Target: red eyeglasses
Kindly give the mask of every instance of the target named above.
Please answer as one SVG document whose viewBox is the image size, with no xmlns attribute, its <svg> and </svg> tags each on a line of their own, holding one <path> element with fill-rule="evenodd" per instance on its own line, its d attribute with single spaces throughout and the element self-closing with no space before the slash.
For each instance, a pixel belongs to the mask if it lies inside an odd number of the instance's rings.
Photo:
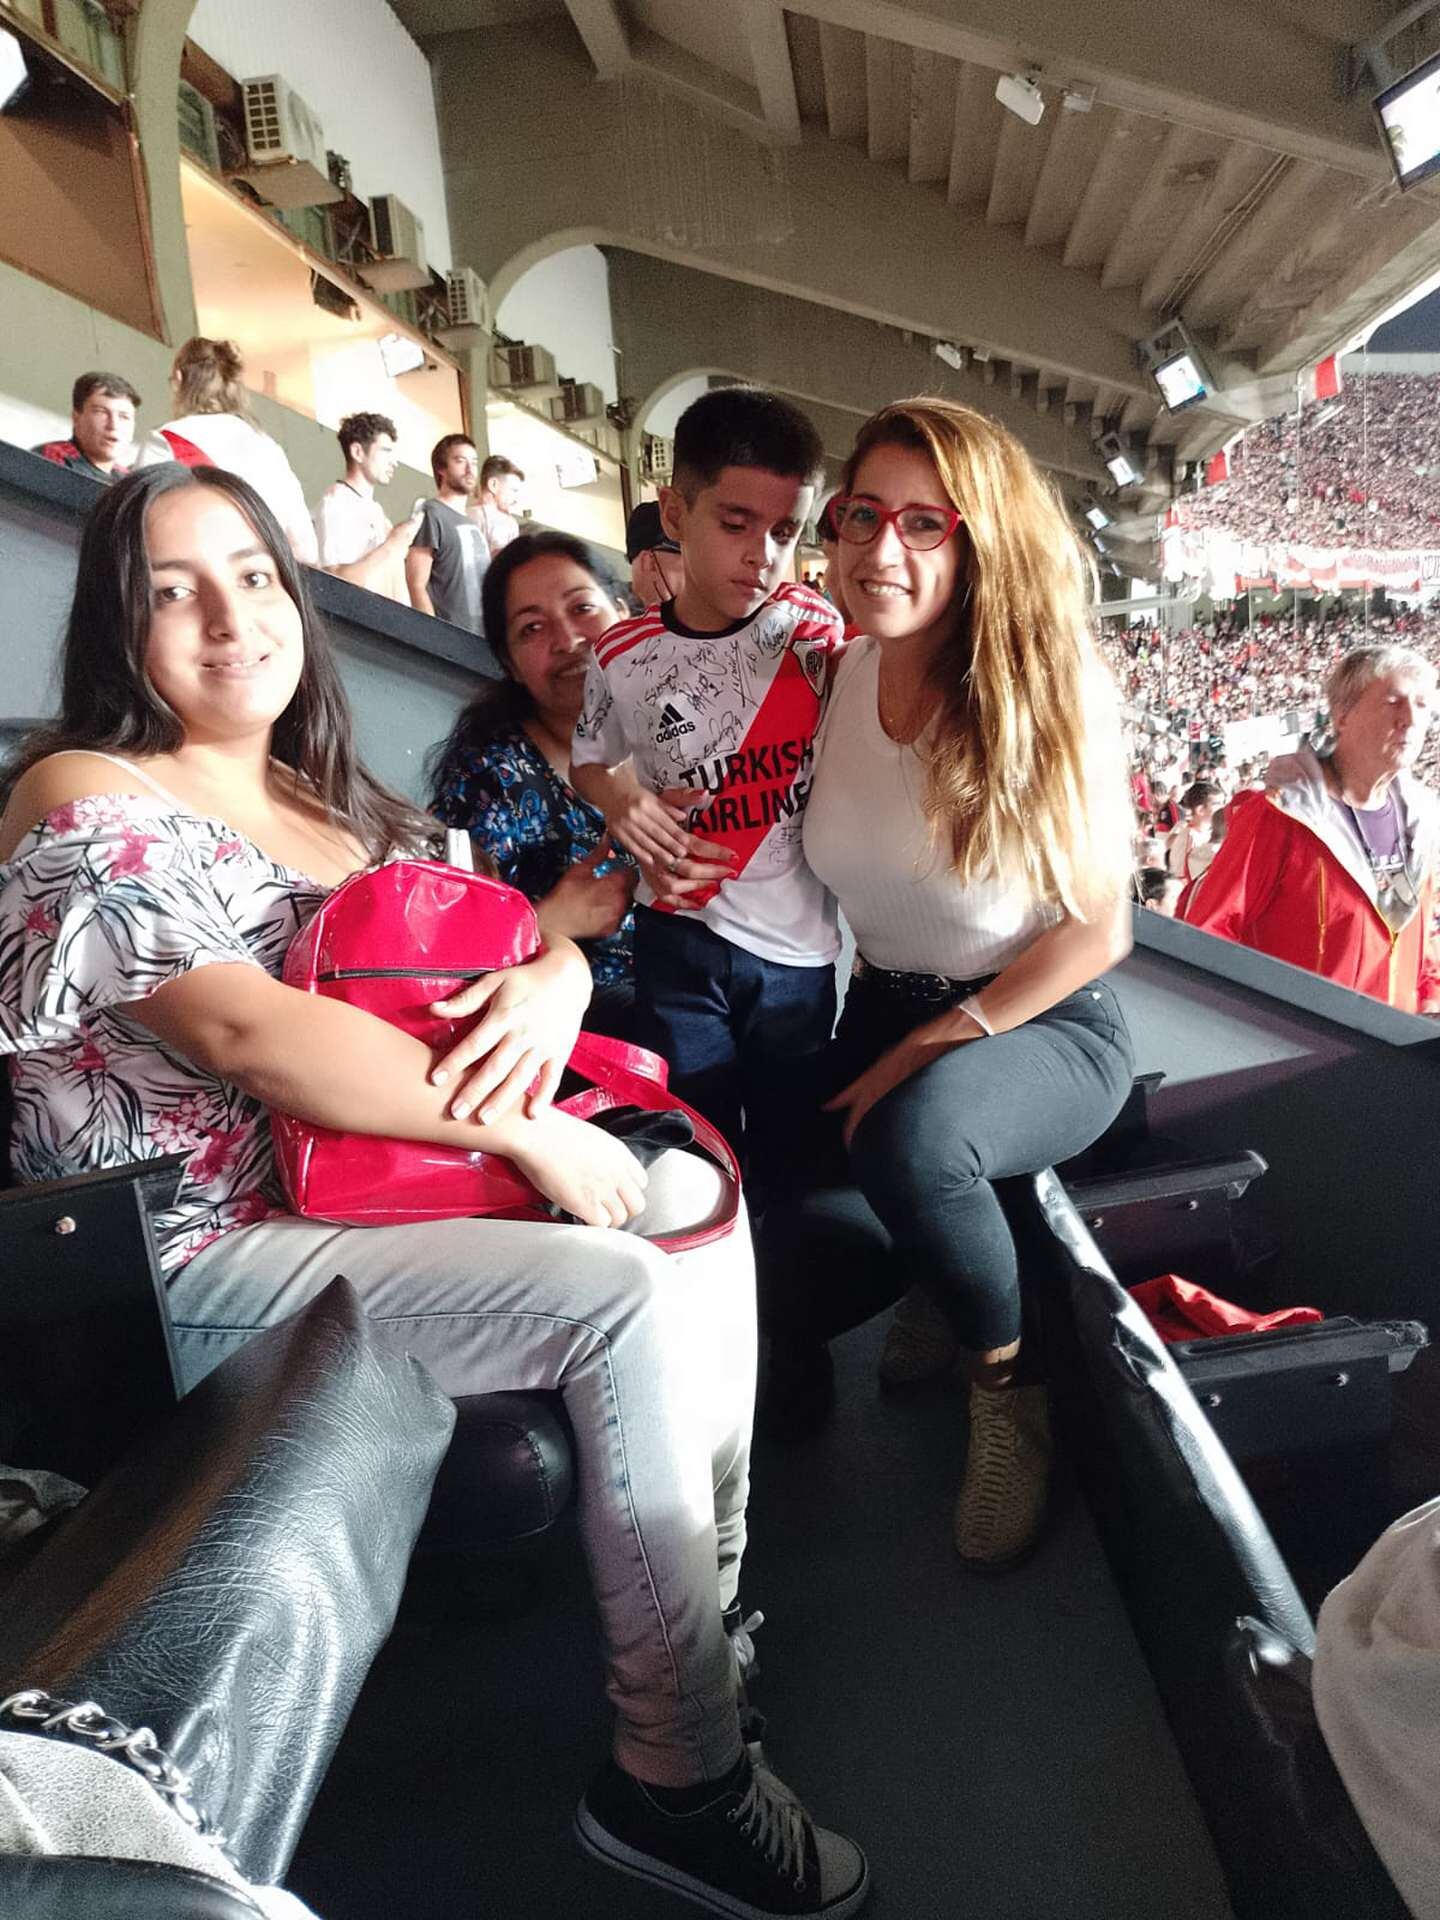
<svg viewBox="0 0 1440 1920">
<path fill-rule="evenodd" d="M 867 545 L 872 543 L 886 524 L 893 524 L 901 543 L 910 550 L 925 551 L 936 549 L 952 536 L 962 521 L 963 515 L 952 507 L 917 503 L 908 504 L 898 509 L 886 509 L 877 501 L 865 496 L 838 496 L 830 502 L 827 510 L 839 539 L 849 544 Z"/>
</svg>

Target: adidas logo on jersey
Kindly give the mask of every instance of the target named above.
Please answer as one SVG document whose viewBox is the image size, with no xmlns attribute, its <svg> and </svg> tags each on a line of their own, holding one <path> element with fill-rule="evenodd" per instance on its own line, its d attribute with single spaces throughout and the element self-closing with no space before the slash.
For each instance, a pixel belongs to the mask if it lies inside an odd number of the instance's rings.
<svg viewBox="0 0 1440 1920">
<path fill-rule="evenodd" d="M 689 719 L 670 701 L 665 701 L 660 716 L 661 724 L 655 735 L 656 744 L 665 744 L 685 735 L 696 732 L 695 723 Z"/>
</svg>

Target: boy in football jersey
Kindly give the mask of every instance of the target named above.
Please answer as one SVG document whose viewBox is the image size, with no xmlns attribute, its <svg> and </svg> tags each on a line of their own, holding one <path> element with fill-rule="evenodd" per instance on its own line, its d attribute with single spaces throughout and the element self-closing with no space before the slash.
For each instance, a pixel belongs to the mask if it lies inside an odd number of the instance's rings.
<svg viewBox="0 0 1440 1920">
<path fill-rule="evenodd" d="M 843 623 L 823 596 L 786 578 L 822 469 L 822 448 L 812 425 L 787 401 L 759 389 L 729 386 L 706 394 L 683 413 L 675 433 L 673 484 L 660 495 L 662 524 L 682 550 L 684 579 L 674 598 L 610 629 L 595 646 L 572 750 L 572 782 L 640 863 L 635 959 L 637 1039 L 670 1061 L 672 1088 L 720 1127 L 762 1177 L 788 1155 L 787 1122 L 799 1062 L 823 1047 L 833 1027 L 838 933 L 834 902 L 804 862 L 800 830 L 813 770 L 814 737 Z"/>
</svg>

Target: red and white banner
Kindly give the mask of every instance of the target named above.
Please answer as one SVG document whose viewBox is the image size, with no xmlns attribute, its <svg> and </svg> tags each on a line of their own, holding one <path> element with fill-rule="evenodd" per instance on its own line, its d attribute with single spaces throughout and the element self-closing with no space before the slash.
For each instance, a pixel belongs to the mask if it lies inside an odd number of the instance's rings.
<svg viewBox="0 0 1440 1920">
<path fill-rule="evenodd" d="M 1203 592 L 1218 600 L 1229 600 L 1252 587 L 1312 590 L 1326 592 L 1376 585 L 1405 595 L 1440 588 L 1440 549 L 1389 550 L 1360 547 L 1329 548 L 1288 542 L 1257 543 L 1240 539 L 1220 528 L 1175 526 L 1167 525 L 1161 535 L 1162 572 L 1168 582 L 1195 581 Z"/>
<path fill-rule="evenodd" d="M 1332 355 L 1296 377 L 1302 403 L 1323 401 L 1338 396 L 1342 388 L 1342 378 L 1338 355 Z"/>
</svg>

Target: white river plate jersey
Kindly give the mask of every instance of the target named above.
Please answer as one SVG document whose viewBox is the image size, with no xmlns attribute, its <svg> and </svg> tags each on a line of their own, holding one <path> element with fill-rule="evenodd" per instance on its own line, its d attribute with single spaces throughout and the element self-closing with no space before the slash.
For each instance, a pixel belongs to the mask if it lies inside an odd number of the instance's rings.
<svg viewBox="0 0 1440 1920">
<path fill-rule="evenodd" d="M 574 763 L 615 766 L 629 758 L 641 783 L 658 792 L 671 787 L 701 788 L 706 798 L 692 809 L 687 824 L 698 837 L 732 848 L 738 857 L 733 877 L 692 895 L 690 911 L 723 937 L 764 958 L 798 966 L 832 962 L 839 947 L 834 903 L 804 861 L 800 833 L 813 773 L 815 735 L 824 706 L 830 663 L 843 644 L 841 616 L 824 598 L 806 587 L 787 583 L 745 622 L 718 635 L 677 632 L 657 607 L 610 629 L 598 642 L 588 668 L 584 701 L 573 744 Z M 648 905 L 652 896 L 642 883 L 639 898 Z"/>
</svg>

